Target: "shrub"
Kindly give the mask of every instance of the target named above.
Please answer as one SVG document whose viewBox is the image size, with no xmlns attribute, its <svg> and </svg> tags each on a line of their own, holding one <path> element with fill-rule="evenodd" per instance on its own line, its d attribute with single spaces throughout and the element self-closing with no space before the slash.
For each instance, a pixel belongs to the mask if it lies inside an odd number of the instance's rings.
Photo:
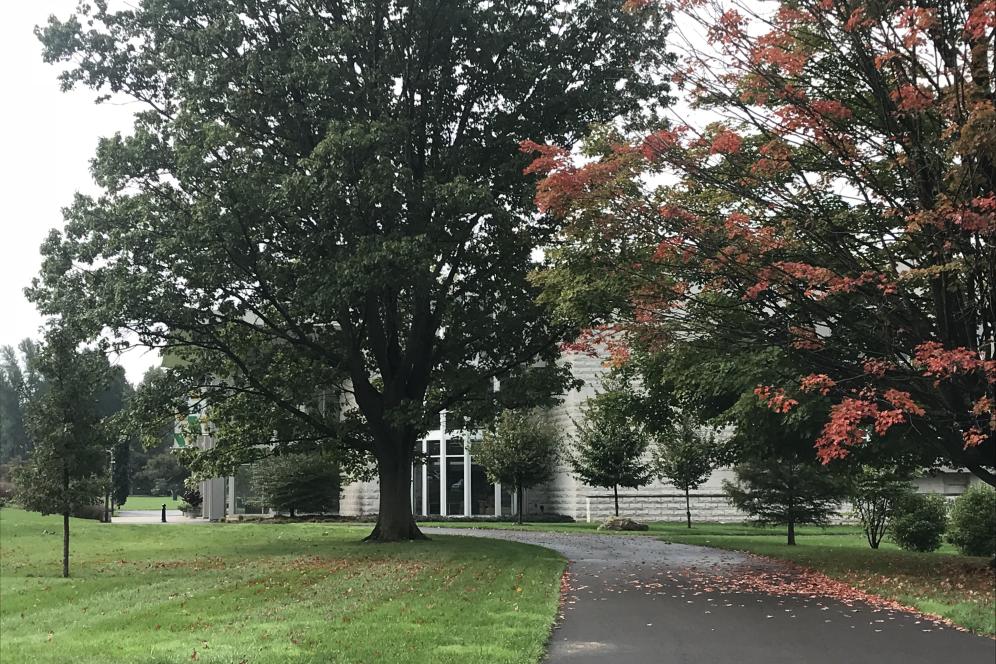
<svg viewBox="0 0 996 664">
<path fill-rule="evenodd" d="M 196 509 L 200 507 L 204 499 L 198 489 L 186 489 L 183 493 L 181 497 L 184 503 L 191 509 Z M 183 508 L 182 504 L 180 508 Z"/>
<path fill-rule="evenodd" d="M 949 530 L 947 539 L 965 555 L 986 556 L 996 555 L 996 489 L 979 484 L 970 488 L 956 499 L 951 510 Z"/>
<path fill-rule="evenodd" d="M 877 468 L 870 466 L 862 466 L 852 481 L 849 490 L 849 495 L 854 515 L 858 517 L 867 541 L 872 549 L 878 549 L 881 541 L 884 537 L 898 501 L 912 491 L 907 474 L 895 468 Z"/>
<path fill-rule="evenodd" d="M 941 545 L 947 522 L 947 506 L 944 498 L 936 494 L 919 494 L 911 492 L 901 497 L 896 504 L 890 528 L 893 541 L 901 548 L 909 551 L 928 552 L 937 550 Z"/>
</svg>

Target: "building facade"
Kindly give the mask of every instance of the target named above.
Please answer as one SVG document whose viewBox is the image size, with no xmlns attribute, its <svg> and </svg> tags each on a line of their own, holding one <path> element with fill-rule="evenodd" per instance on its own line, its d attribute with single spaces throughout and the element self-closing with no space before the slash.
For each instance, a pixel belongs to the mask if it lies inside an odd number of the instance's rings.
<svg viewBox="0 0 996 664">
<path fill-rule="evenodd" d="M 488 481 L 483 468 L 474 461 L 474 447 L 480 440 L 480 432 L 463 429 L 443 412 L 439 418 L 439 426 L 427 434 L 419 444 L 425 463 L 414 465 L 411 491 L 413 510 L 417 516 L 481 517 L 514 515 L 517 510 L 514 492 Z M 599 521 L 613 515 L 614 509 L 612 491 L 586 485 L 575 478 L 565 462 L 561 462 L 553 481 L 524 492 L 524 514 L 560 514 L 581 521 Z M 268 513 L 268 508 L 252 495 L 249 467 L 245 466 L 235 476 L 214 478 L 201 483 L 203 517 L 213 520 Z M 582 389 L 564 394 L 561 403 L 548 413 L 562 434 L 562 440 L 568 445 L 582 416 L 581 406 L 601 388 L 606 372 L 601 359 L 573 352 L 565 356 L 576 376 L 584 381 Z M 641 489 L 620 489 L 620 514 L 648 521 L 682 521 L 685 517 L 685 495 L 668 484 L 656 480 Z M 691 492 L 692 520 L 719 522 L 739 522 L 745 516 L 730 504 L 722 489 L 723 481 L 734 477 L 731 468 L 720 468 L 699 488 Z M 377 480 L 353 483 L 344 487 L 340 502 L 340 514 L 346 516 L 369 516 L 377 514 L 379 493 Z M 940 470 L 916 481 L 918 490 L 952 496 L 960 495 L 976 478 L 964 471 Z M 213 445 L 206 421 L 201 420 L 196 444 L 206 449 Z"/>
</svg>

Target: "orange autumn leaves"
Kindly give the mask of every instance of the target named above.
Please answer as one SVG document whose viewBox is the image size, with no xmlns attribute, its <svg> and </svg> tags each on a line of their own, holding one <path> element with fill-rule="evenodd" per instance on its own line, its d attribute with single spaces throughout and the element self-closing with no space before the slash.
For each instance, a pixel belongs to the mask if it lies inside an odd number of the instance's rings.
<svg viewBox="0 0 996 664">
<path fill-rule="evenodd" d="M 525 142 L 522 150 L 539 155 L 528 171 L 539 176 L 536 201 L 541 210 L 564 219 L 570 235 L 583 217 L 586 232 L 601 233 L 606 245 L 644 246 L 616 264 L 635 276 L 629 320 L 615 320 L 615 339 L 680 339 L 666 329 L 709 294 L 731 298 L 758 320 L 768 337 L 757 341 L 820 360 L 793 385 L 759 386 L 755 395 L 776 412 L 789 413 L 806 394 L 830 399 L 831 411 L 816 447 L 825 460 L 846 456 L 850 448 L 919 418 L 924 425 L 943 420 L 967 450 L 991 441 L 995 427 L 992 331 L 981 330 L 994 315 L 979 295 L 993 287 L 986 256 L 996 239 L 996 195 L 991 166 L 996 124 L 991 78 L 974 78 L 979 42 L 990 43 L 996 20 L 995 0 L 961 0 L 943 17 L 913 1 L 859 6 L 838 0 L 786 1 L 760 20 L 750 4 L 713 0 L 680 0 L 667 5 L 697 21 L 710 44 L 684 44 L 685 57 L 669 75 L 690 106 L 706 108 L 720 117 L 701 127 L 681 120 L 639 136 L 618 137 L 618 144 L 582 164 L 565 149 Z M 670 184 L 655 192 L 633 193 L 632 184 L 664 176 Z M 877 345 L 864 340 L 869 318 L 884 319 Z M 967 321 L 968 334 L 953 333 L 947 320 Z M 943 312 L 954 301 L 961 310 Z M 628 3 L 634 12 L 646 3 Z"/>
</svg>

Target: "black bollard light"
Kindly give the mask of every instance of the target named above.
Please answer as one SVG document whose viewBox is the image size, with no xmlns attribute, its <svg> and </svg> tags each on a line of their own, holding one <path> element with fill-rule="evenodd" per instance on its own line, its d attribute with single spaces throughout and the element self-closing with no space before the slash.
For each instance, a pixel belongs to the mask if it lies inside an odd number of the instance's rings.
<svg viewBox="0 0 996 664">
<path fill-rule="evenodd" d="M 167 505 L 163 503 L 161 513 L 161 521 L 162 523 L 166 523 L 166 515 Z"/>
</svg>

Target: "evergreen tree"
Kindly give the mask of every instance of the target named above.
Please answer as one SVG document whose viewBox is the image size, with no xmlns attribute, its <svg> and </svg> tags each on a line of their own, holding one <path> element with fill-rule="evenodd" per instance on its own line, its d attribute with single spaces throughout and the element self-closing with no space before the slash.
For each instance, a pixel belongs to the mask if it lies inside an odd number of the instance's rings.
<svg viewBox="0 0 996 664">
<path fill-rule="evenodd" d="M 796 545 L 795 528 L 798 524 L 814 524 L 825 525 L 836 512 L 846 492 L 844 482 L 814 461 L 802 461 L 771 456 L 765 459 L 761 458 L 735 466 L 736 482 L 724 481 L 723 486 L 733 505 L 753 518 L 758 524 L 783 524 L 787 526 L 787 545 Z"/>
</svg>

